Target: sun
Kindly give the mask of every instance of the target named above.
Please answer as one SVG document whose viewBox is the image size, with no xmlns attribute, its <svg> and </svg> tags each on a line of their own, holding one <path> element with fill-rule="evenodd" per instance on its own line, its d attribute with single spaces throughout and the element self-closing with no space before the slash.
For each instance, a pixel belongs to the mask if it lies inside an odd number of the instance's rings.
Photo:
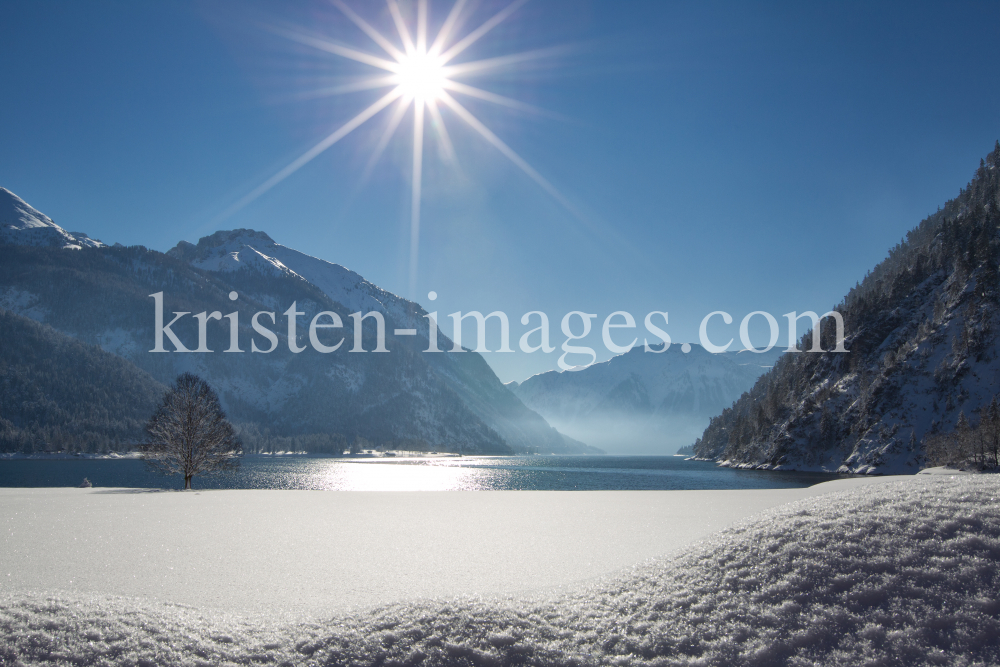
<svg viewBox="0 0 1000 667">
<path fill-rule="evenodd" d="M 580 215 L 568 200 L 548 181 L 461 103 L 455 96 L 466 96 L 507 108 L 536 113 L 541 110 L 516 100 L 470 85 L 464 81 L 485 73 L 514 69 L 528 62 L 557 55 L 564 51 L 559 48 L 540 49 L 477 60 L 461 60 L 460 56 L 485 35 L 519 9 L 528 0 L 515 0 L 464 36 L 457 38 L 467 0 L 456 0 L 431 41 L 428 34 L 428 0 L 415 0 L 415 29 L 411 31 L 396 0 L 386 0 L 398 40 L 394 41 L 373 27 L 341 0 L 330 1 L 385 54 L 379 55 L 323 37 L 292 30 L 273 28 L 274 32 L 297 42 L 371 67 L 375 74 L 325 92 L 332 95 L 389 88 L 388 92 L 241 199 L 223 213 L 224 218 L 251 202 L 384 110 L 393 107 L 381 137 L 371 154 L 369 169 L 377 162 L 409 110 L 413 116 L 410 228 L 409 297 L 415 296 L 419 249 L 425 118 L 430 115 L 434 136 L 446 160 L 454 161 L 454 151 L 442 110 L 466 124 L 575 215 Z"/>
<path fill-rule="evenodd" d="M 446 87 L 452 83 L 445 77 L 445 68 L 441 58 L 429 53 L 413 51 L 413 53 L 404 55 L 398 64 L 399 68 L 394 78 L 404 97 L 414 99 L 417 103 L 436 102 L 442 99 Z"/>
</svg>

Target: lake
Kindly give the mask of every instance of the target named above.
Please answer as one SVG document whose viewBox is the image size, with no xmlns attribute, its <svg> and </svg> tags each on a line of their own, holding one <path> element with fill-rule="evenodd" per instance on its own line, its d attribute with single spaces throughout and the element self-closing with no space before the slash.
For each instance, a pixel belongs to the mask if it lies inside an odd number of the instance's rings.
<svg viewBox="0 0 1000 667">
<path fill-rule="evenodd" d="M 192 480 L 194 489 L 298 489 L 376 491 L 507 490 L 666 490 L 788 488 L 804 487 L 844 476 L 830 474 L 739 470 L 718 467 L 712 462 L 689 461 L 673 456 L 475 456 L 447 458 L 383 458 L 361 459 L 286 456 L 280 457 L 254 456 L 245 458 L 237 471 L 217 476 L 197 476 Z M 149 470 L 141 460 L 128 459 L 0 459 L 0 487 L 58 487 L 77 486 L 87 477 L 95 487 L 183 488 L 181 476 L 165 477 Z"/>
</svg>

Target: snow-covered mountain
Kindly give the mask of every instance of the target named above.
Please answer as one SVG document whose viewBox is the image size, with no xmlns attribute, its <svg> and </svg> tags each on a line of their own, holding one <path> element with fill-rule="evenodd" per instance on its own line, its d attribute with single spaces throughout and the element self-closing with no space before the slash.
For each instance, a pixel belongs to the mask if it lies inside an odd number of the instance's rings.
<svg viewBox="0 0 1000 667">
<path fill-rule="evenodd" d="M 561 453 L 596 451 L 557 432 L 502 385 L 481 356 L 473 352 L 427 354 L 427 321 L 420 306 L 385 291 L 348 269 L 277 244 L 261 231 L 237 230 L 216 233 L 194 244 L 182 242 L 167 255 L 141 247 L 26 243 L 29 235 L 15 236 L 19 243 L 0 243 L 0 307 L 45 324 L 81 342 L 98 345 L 165 384 L 182 371 L 203 375 L 217 390 L 231 418 L 240 425 L 249 448 L 267 447 L 336 451 L 361 439 L 370 443 L 472 453 L 506 453 L 530 450 Z M 244 354 L 228 354 L 229 322 L 207 322 L 207 347 L 217 352 L 200 354 L 150 353 L 154 339 L 154 302 L 148 295 L 162 291 L 165 312 L 237 312 Z M 350 327 L 350 312 L 382 312 L 392 354 L 350 354 L 351 339 L 337 352 L 323 355 L 309 346 L 308 321 L 320 311 L 334 311 Z M 277 322 L 270 326 L 279 340 L 272 354 L 250 353 L 252 315 L 260 311 L 275 311 Z M 42 225 L 51 234 L 68 234 L 12 195 L 8 199 L 25 211 L 12 235 Z M 306 351 L 291 353 L 280 313 L 294 302 L 303 314 L 297 334 Z M 190 314 L 172 328 L 190 350 L 197 346 L 199 332 Z M 393 337 L 396 328 L 417 329 L 417 336 Z M 364 336 L 366 350 L 375 348 L 370 326 Z M 442 349 L 451 348 L 444 335 L 438 337 Z M 83 248 L 81 252 L 64 252 L 69 247 Z"/>
<path fill-rule="evenodd" d="M 845 322 L 847 352 L 786 354 L 740 401 L 713 420 L 695 447 L 696 454 L 735 466 L 889 474 L 914 473 L 926 462 L 924 443 L 927 436 L 952 432 L 963 411 L 974 428 L 1000 386 L 1000 141 L 959 196 L 920 223 L 836 306 Z M 821 327 L 824 350 L 835 349 L 835 330 L 829 319 Z M 803 337 L 802 349 L 811 344 Z"/>
<path fill-rule="evenodd" d="M 566 372 L 549 371 L 508 386 L 526 405 L 540 414 L 561 431 L 611 452 L 659 454 L 671 453 L 680 446 L 690 445 L 713 417 L 730 405 L 752 386 L 758 377 L 769 369 L 783 350 L 775 349 L 759 354 L 750 352 L 711 354 L 698 345 L 692 345 L 689 353 L 684 353 L 680 345 L 673 345 L 662 353 L 646 352 L 642 346 L 580 371 Z"/>
<path fill-rule="evenodd" d="M 67 249 L 79 249 L 83 247 L 102 247 L 106 245 L 82 232 L 67 232 L 48 217 L 31 206 L 19 197 L 7 189 L 0 187 L 0 243 L 52 247 Z"/>
<path fill-rule="evenodd" d="M 421 352 L 428 347 L 426 311 L 418 305 L 380 288 L 350 269 L 303 253 L 274 242 L 266 233 L 245 229 L 217 232 L 193 244 L 182 241 L 166 254 L 201 270 L 210 271 L 222 278 L 244 280 L 246 276 L 254 276 L 254 295 L 265 303 L 275 303 L 266 292 L 268 278 L 281 278 L 293 283 L 300 281 L 316 288 L 324 295 L 350 312 L 381 312 L 386 320 L 386 330 L 390 332 L 397 328 L 418 330 L 417 337 L 397 339 L 396 344 L 404 346 L 430 371 L 436 380 L 442 382 L 461 399 L 464 405 L 516 451 L 571 452 L 596 451 L 556 432 L 505 388 L 479 354 L 473 352 L 428 354 Z M 338 356 L 336 373 L 351 385 L 364 376 L 352 368 L 352 355 Z M 415 427 L 425 422 L 429 409 L 415 412 L 413 419 Z M 448 350 L 452 344 L 443 333 L 439 333 L 439 348 Z M 435 427 L 430 423 L 420 430 L 423 438 L 430 438 Z M 409 391 L 408 400 L 421 396 L 420 391 Z M 439 447 L 446 449 L 448 442 L 439 442 Z M 262 292 L 257 285 L 266 286 Z"/>
</svg>

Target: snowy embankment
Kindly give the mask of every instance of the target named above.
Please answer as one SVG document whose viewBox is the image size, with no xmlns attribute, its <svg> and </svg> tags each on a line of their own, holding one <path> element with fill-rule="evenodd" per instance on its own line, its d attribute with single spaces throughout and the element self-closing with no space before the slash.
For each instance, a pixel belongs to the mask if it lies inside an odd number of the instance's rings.
<svg viewBox="0 0 1000 667">
<path fill-rule="evenodd" d="M 853 486 L 841 492 L 812 496 L 763 511 L 669 557 L 645 562 L 612 576 L 546 598 L 458 599 L 396 604 L 317 622 L 283 624 L 191 607 L 76 593 L 51 598 L 13 591 L 0 599 L 0 663 L 163 665 L 269 662 L 293 664 L 551 665 L 734 664 L 996 664 L 1000 659 L 1000 476 L 925 476 Z"/>
</svg>

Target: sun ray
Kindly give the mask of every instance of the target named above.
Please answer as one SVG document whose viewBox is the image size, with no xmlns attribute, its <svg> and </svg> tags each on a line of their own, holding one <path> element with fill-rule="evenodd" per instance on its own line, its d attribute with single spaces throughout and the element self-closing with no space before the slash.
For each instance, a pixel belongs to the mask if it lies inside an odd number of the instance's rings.
<svg viewBox="0 0 1000 667">
<path fill-rule="evenodd" d="M 467 0 L 456 0 L 451 9 L 428 52 L 433 55 L 439 55 L 440 51 L 449 38 L 451 33 Z"/>
<path fill-rule="evenodd" d="M 531 178 L 555 199 L 577 217 L 583 217 L 573 204 L 566 199 L 553 185 L 532 167 L 519 155 L 484 125 L 469 111 L 446 92 L 442 92 L 441 100 L 451 108 L 455 113 Z"/>
<path fill-rule="evenodd" d="M 422 54 L 427 52 L 427 24 L 428 0 L 418 0 L 417 9 L 417 28 L 416 32 L 417 36 L 416 47 L 416 51 Z"/>
<path fill-rule="evenodd" d="M 224 218 L 239 210 L 269 190 L 295 172 L 376 114 L 402 95 L 398 87 L 371 105 L 325 138 L 230 207 L 220 217 Z"/>
<path fill-rule="evenodd" d="M 353 60 L 389 71 L 397 71 L 398 63 L 386 60 L 382 58 L 319 38 L 288 30 L 272 27 L 272 31 L 294 41 Z"/>
<path fill-rule="evenodd" d="M 458 42 L 445 52 L 442 56 L 443 62 L 449 62 L 508 17 L 529 0 L 515 0 L 512 3 L 488 20 L 478 28 Z"/>
<path fill-rule="evenodd" d="M 409 101 L 401 97 L 398 101 L 386 127 L 366 165 L 364 172 L 363 170 L 361 181 L 366 182 L 370 176 L 379 160 L 387 147 L 389 142 L 399 126 L 404 116 L 410 105 Z"/>
<path fill-rule="evenodd" d="M 396 77 L 392 75 L 382 77 L 368 78 L 359 81 L 320 88 L 304 92 L 294 97 L 298 100 L 313 99 L 355 92 L 359 92 L 392 86 L 396 86 Z"/>
<path fill-rule="evenodd" d="M 410 249 L 409 284 L 409 293 L 413 296 L 416 292 L 416 285 L 419 254 L 420 210 L 421 200 L 423 143 L 424 105 L 419 100 L 415 100 L 414 106 L 413 164 L 412 171 Z"/>
<path fill-rule="evenodd" d="M 544 110 L 529 104 L 458 82 L 446 80 L 442 85 L 445 89 L 460 93 L 510 108 L 541 115 L 554 115 Z"/>
<path fill-rule="evenodd" d="M 396 0 L 386 0 L 396 28 L 405 50 L 406 55 L 411 55 L 416 51 L 408 29 L 402 16 Z"/>
<path fill-rule="evenodd" d="M 390 42 L 386 38 L 352 10 L 341 0 L 331 0 L 334 5 L 350 20 L 356 25 L 377 44 L 391 56 L 397 60 L 401 60 L 405 55 Z"/>
<path fill-rule="evenodd" d="M 447 65 L 442 68 L 445 77 L 452 77 L 479 73 L 488 70 L 501 68 L 522 63 L 567 54 L 571 48 L 566 45 L 533 50 L 453 65 Z"/>
<path fill-rule="evenodd" d="M 446 126 L 439 110 L 436 100 L 431 100 L 427 102 L 427 109 L 431 116 L 432 124 L 436 132 L 441 145 L 442 155 L 446 162 L 453 163 L 456 161 L 456 156 L 452 142 Z"/>
</svg>

